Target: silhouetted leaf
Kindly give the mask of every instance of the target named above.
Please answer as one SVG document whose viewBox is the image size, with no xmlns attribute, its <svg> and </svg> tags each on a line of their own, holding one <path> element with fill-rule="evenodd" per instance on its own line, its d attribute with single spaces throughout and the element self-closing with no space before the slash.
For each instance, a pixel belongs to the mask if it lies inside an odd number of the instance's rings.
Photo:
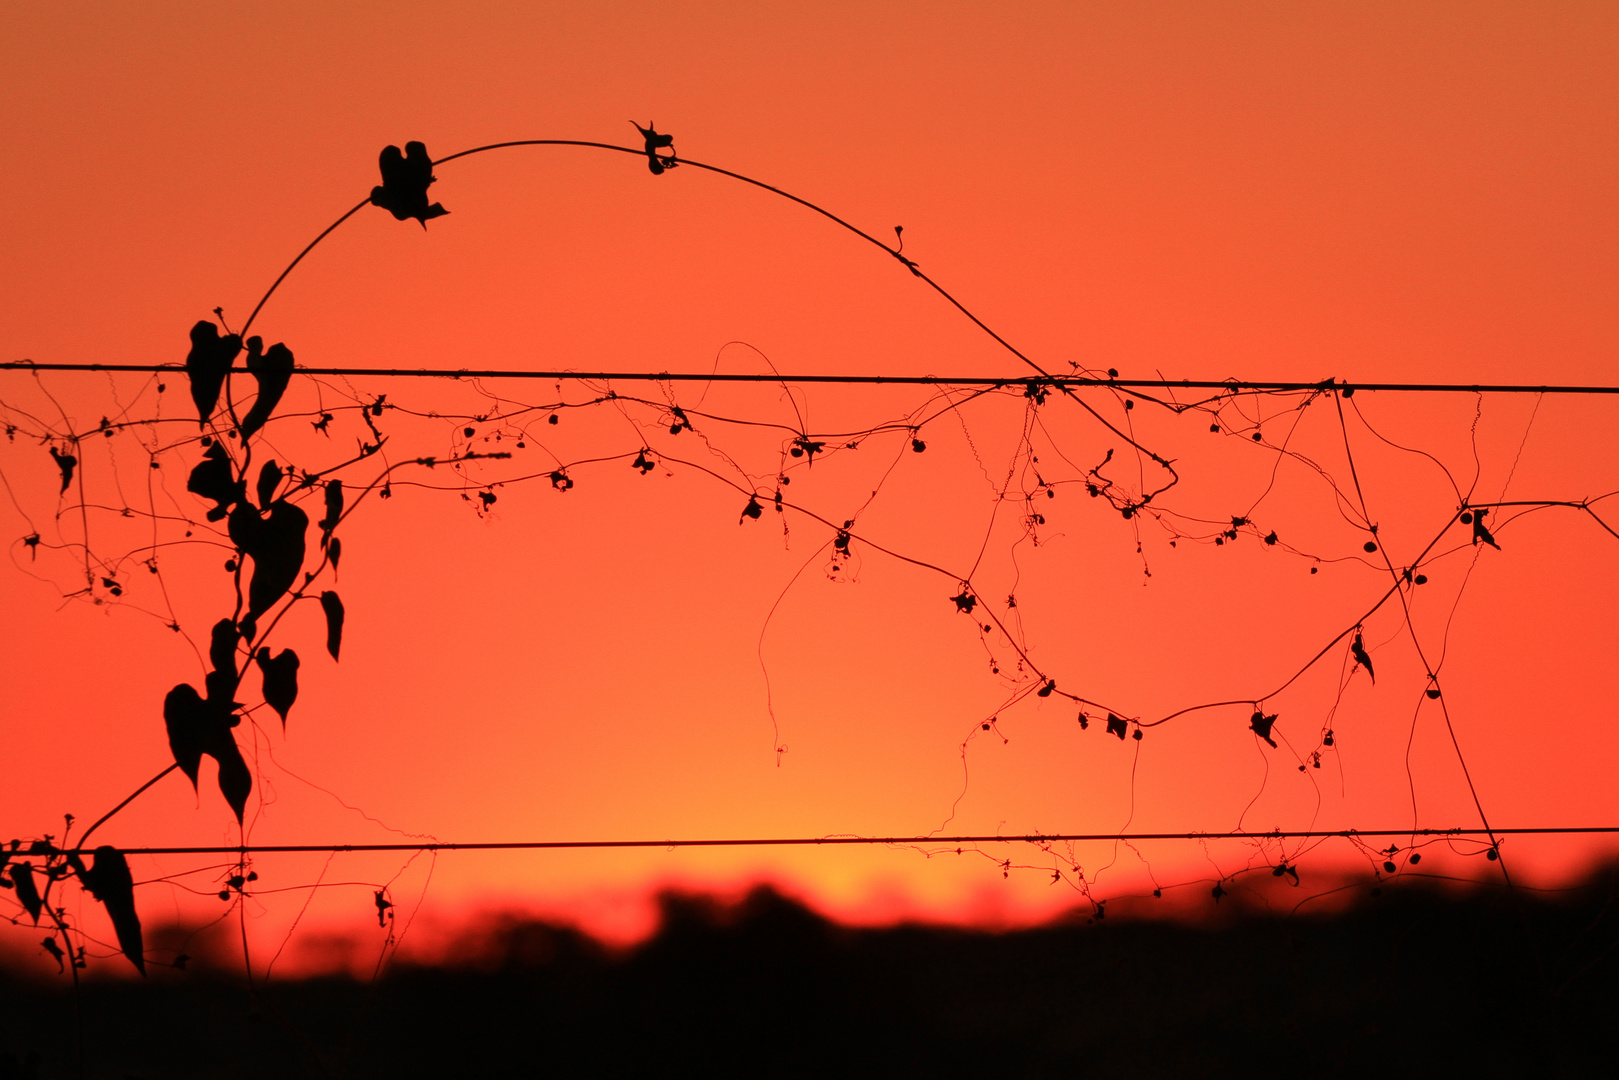
<svg viewBox="0 0 1619 1080">
<path fill-rule="evenodd" d="M 673 148 L 673 136 L 669 134 L 661 134 L 656 131 L 654 123 L 649 122 L 648 127 L 643 128 L 637 123 L 631 121 L 643 137 L 649 169 L 654 175 L 660 175 L 668 168 L 673 167 L 677 164 Z M 657 150 L 667 148 L 672 152 L 667 158 L 658 155 Z"/>
<path fill-rule="evenodd" d="M 322 529 L 321 548 L 327 547 L 332 533 L 341 518 L 344 506 L 344 491 L 341 479 L 333 479 L 325 485 L 324 495 L 326 512 L 324 518 L 316 524 Z"/>
<path fill-rule="evenodd" d="M 1278 718 L 1276 714 L 1264 714 L 1260 711 L 1256 711 L 1251 717 L 1250 724 L 1252 731 L 1274 748 L 1278 745 L 1271 737 L 1270 733 L 1274 722 Z"/>
<path fill-rule="evenodd" d="M 242 532 L 249 545 L 242 549 L 255 560 L 249 590 L 248 620 L 254 621 L 278 601 L 294 584 L 303 565 L 308 517 L 302 510 L 283 499 L 269 506 L 268 518 L 259 519 L 254 513 L 255 524 L 249 525 L 244 519 Z M 237 538 L 237 513 L 233 512 L 231 522 L 233 540 Z"/>
<path fill-rule="evenodd" d="M 1364 646 L 1362 635 L 1358 630 L 1351 644 L 1351 651 L 1358 665 L 1364 666 L 1375 684 L 1375 674 L 1371 660 Z"/>
<path fill-rule="evenodd" d="M 209 521 L 217 521 L 224 517 L 231 506 L 237 503 L 242 497 L 242 485 L 237 482 L 227 453 L 220 444 L 214 443 L 205 451 L 203 459 L 192 471 L 188 479 L 187 490 L 215 502 L 216 506 L 208 511 L 206 516 Z"/>
<path fill-rule="evenodd" d="M 961 593 L 951 598 L 960 612 L 969 613 L 973 610 L 977 603 L 977 599 L 964 589 Z"/>
<path fill-rule="evenodd" d="M 238 640 L 238 631 L 235 623 L 228 618 L 220 620 L 212 629 L 209 655 L 213 669 L 206 677 L 206 696 L 208 701 L 216 706 L 223 706 L 228 709 L 235 706 L 231 700 L 235 693 L 238 681 L 235 665 L 235 657 Z"/>
<path fill-rule="evenodd" d="M 387 920 L 392 917 L 388 913 L 394 906 L 391 901 L 387 900 L 384 890 L 376 890 L 374 900 L 380 927 L 385 927 Z"/>
<path fill-rule="evenodd" d="M 196 787 L 202 754 L 212 755 L 219 764 L 221 790 L 241 818 L 240 803 L 244 802 L 252 783 L 230 730 L 240 721 L 234 713 L 237 704 L 226 699 L 204 700 L 190 684 L 179 684 L 165 698 L 164 712 L 171 754 Z"/>
<path fill-rule="evenodd" d="M 240 553 L 249 554 L 259 545 L 264 529 L 262 516 L 258 508 L 242 497 L 231 509 L 227 523 L 227 531 L 230 538 Z"/>
<path fill-rule="evenodd" d="M 59 493 L 65 493 L 72 480 L 78 460 L 74 455 L 59 450 L 52 444 L 49 451 L 60 471 L 61 477 L 61 484 Z"/>
<path fill-rule="evenodd" d="M 242 419 L 240 427 L 241 436 L 245 440 L 258 431 L 269 418 L 287 388 L 295 366 L 293 355 L 282 342 L 271 346 L 269 350 L 261 354 L 262 342 L 259 337 L 248 338 L 246 365 L 258 384 L 257 396 L 248 414 Z M 261 485 L 261 503 L 264 498 Z"/>
<path fill-rule="evenodd" d="M 295 702 L 298 693 L 297 674 L 301 661 L 292 649 L 284 649 L 273 658 L 268 648 L 262 648 L 257 652 L 256 661 L 263 675 L 262 685 L 264 699 L 280 716 L 284 729 L 290 709 Z"/>
<path fill-rule="evenodd" d="M 190 331 L 191 347 L 185 363 L 192 398 L 199 415 L 199 426 L 205 424 L 216 408 L 219 396 L 232 362 L 242 346 L 240 336 L 233 334 L 222 336 L 213 322 L 203 320 L 196 323 Z"/>
<path fill-rule="evenodd" d="M 335 572 L 339 568 L 342 550 L 342 539 L 335 536 L 331 538 L 328 548 L 328 557 Z"/>
<path fill-rule="evenodd" d="M 756 520 L 762 516 L 763 508 L 755 496 L 750 496 L 749 501 L 745 506 L 739 519 L 739 524 L 744 520 L 750 518 Z"/>
<path fill-rule="evenodd" d="M 121 950 L 136 968 L 144 975 L 145 969 L 142 929 L 133 901 L 133 881 L 125 856 L 114 847 L 103 845 L 94 850 L 94 865 L 87 870 L 80 869 L 81 880 L 104 906 L 113 924 Z"/>
<path fill-rule="evenodd" d="M 60 946 L 54 939 L 48 937 L 42 941 L 42 947 L 53 956 L 59 966 L 59 974 L 66 970 L 64 963 L 65 954 Z"/>
<path fill-rule="evenodd" d="M 425 227 L 426 221 L 448 213 L 439 203 L 428 204 L 427 189 L 436 179 L 432 172 L 432 164 L 423 142 L 413 141 L 407 143 L 403 154 L 397 146 L 389 145 L 380 153 L 379 164 L 383 184 L 372 189 L 370 202 L 390 211 L 397 220 L 416 219 Z"/>
<path fill-rule="evenodd" d="M 170 749 L 177 763 L 196 788 L 201 757 L 208 739 L 207 731 L 211 724 L 211 713 L 205 701 L 190 684 L 179 684 L 165 696 L 164 715 Z"/>
<path fill-rule="evenodd" d="M 823 451 L 826 443 L 822 441 L 811 441 L 805 436 L 797 436 L 789 450 L 789 455 L 795 458 L 806 457 L 811 464 L 815 454 Z"/>
<path fill-rule="evenodd" d="M 259 505 L 267 505 L 274 499 L 276 491 L 284 475 L 282 468 L 272 459 L 262 466 L 257 480 L 256 489 Z"/>
<path fill-rule="evenodd" d="M 42 910 L 42 901 L 33 879 L 32 865 L 25 863 L 16 863 L 10 867 L 9 876 L 15 888 L 18 898 L 36 925 Z"/>
<path fill-rule="evenodd" d="M 1128 728 L 1127 721 L 1109 712 L 1106 724 L 1106 732 L 1115 736 L 1122 741 L 1126 736 Z"/>
<path fill-rule="evenodd" d="M 333 591 L 323 591 L 320 596 L 320 602 L 326 617 L 327 629 L 327 648 L 334 661 L 339 659 L 345 613 L 342 603 L 337 593 Z"/>
<path fill-rule="evenodd" d="M 1484 519 L 1488 511 L 1481 508 L 1473 510 L 1472 524 L 1473 528 L 1472 537 L 1472 543 L 1476 545 L 1481 542 L 1486 543 L 1500 551 L 1500 546 L 1485 525 Z M 1466 514 L 1462 518 L 1466 520 Z"/>
<path fill-rule="evenodd" d="M 233 621 L 227 618 L 216 623 L 212 629 L 209 657 L 214 670 L 234 670 L 235 654 L 238 638 L 237 630 Z"/>
<path fill-rule="evenodd" d="M 240 825 L 243 821 L 246 801 L 252 789 L 252 777 L 232 736 L 226 731 L 222 740 L 216 742 L 208 751 L 218 762 L 218 782 L 221 793 L 232 808 Z"/>
</svg>

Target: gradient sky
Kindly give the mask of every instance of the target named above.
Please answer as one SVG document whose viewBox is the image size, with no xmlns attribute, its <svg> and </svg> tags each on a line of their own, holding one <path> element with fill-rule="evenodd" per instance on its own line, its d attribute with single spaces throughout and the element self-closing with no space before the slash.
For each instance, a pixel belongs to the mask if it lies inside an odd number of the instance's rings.
<svg viewBox="0 0 1619 1080">
<path fill-rule="evenodd" d="M 1223 424 L 1089 391 L 1084 399 L 1182 470 L 1164 508 L 1216 523 L 1247 514 L 1259 530 L 1217 547 L 1084 498 L 1083 471 L 1115 449 L 1119 482 L 1138 491 L 1153 469 L 1073 403 L 992 396 L 930 421 L 921 456 L 896 432 L 806 466 L 782 457 L 784 432 L 710 423 L 671 439 L 650 405 L 564 408 L 558 426 L 462 422 L 504 407 L 590 401 L 579 384 L 358 379 L 296 382 L 283 413 L 388 395 L 391 460 L 528 443 L 513 463 L 417 472 L 348 522 L 339 588 L 350 612 L 341 665 L 325 657 L 313 604 L 287 618 L 284 641 L 303 654 L 302 694 L 286 733 L 261 709 L 252 841 L 269 843 L 807 835 L 1461 826 L 1479 823 L 1451 739 L 1396 607 L 1365 622 L 1378 682 L 1356 673 L 1345 643 L 1275 700 L 1281 748 L 1258 741 L 1242 707 L 1193 714 L 1120 744 L 1059 698 L 1020 701 L 1014 653 L 950 604 L 966 575 L 1062 688 L 1152 719 L 1193 704 L 1267 694 L 1362 614 L 1390 582 L 1326 478 L 1352 492 L 1345 443 L 1389 559 L 1406 566 L 1457 511 L 1457 485 L 1479 499 L 1581 500 L 1619 489 L 1611 398 L 1357 395 L 1341 429 L 1331 399 L 1250 399 Z M 1048 371 L 1115 368 L 1125 377 L 1577 383 L 1619 382 L 1619 12 L 1606 4 L 629 5 L 11 5 L 0 16 L 3 360 L 180 363 L 190 325 L 220 305 L 236 327 L 292 256 L 375 184 L 378 149 L 417 138 L 437 157 L 498 140 L 562 137 L 634 145 L 633 119 L 675 134 L 678 153 L 785 187 L 886 241 L 903 224 L 906 255 Z M 1021 376 L 1027 369 L 891 259 L 803 208 L 696 168 L 653 177 L 636 158 L 577 148 L 521 148 L 444 164 L 431 194 L 452 212 L 423 229 L 368 207 L 337 231 L 283 284 L 253 328 L 313 365 Z M 37 424 L 0 446 L 4 478 L 0 821 L 11 836 L 58 832 L 63 811 L 92 820 L 169 762 L 160 701 L 176 681 L 199 681 L 207 627 L 229 607 L 226 549 L 195 542 L 161 549 L 161 576 L 129 563 L 124 597 L 70 602 L 83 527 L 110 557 L 152 542 L 154 523 L 122 506 L 201 516 L 183 481 L 198 449 L 177 447 L 154 473 L 136 441 L 172 443 L 180 424 L 87 443 L 80 456 L 95 512 L 63 514 Z M 1575 509 L 1546 509 L 1498 527 L 1499 552 L 1447 532 L 1410 624 L 1441 668 L 1445 705 L 1480 799 L 1495 826 L 1613 824 L 1615 539 Z M 321 877 L 305 927 L 363 928 L 377 883 L 427 921 L 513 903 L 623 936 L 645 927 L 647 890 L 670 882 L 730 889 L 767 878 L 843 917 L 1026 922 L 1078 902 L 1070 863 L 1026 846 L 977 857 L 877 848 L 445 855 L 435 861 L 361 856 L 260 859 L 254 930 L 273 950 Z M 618 384 L 617 393 L 817 432 L 853 432 L 942 405 L 931 389 Z M 1368 862 L 1347 844 L 1311 850 L 1180 843 L 1073 850 L 1099 898 L 1194 882 L 1288 857 L 1319 879 Z M 127 376 L 0 373 L 0 401 L 25 416 L 92 430 L 101 416 L 185 416 L 183 380 Z M 118 845 L 237 843 L 235 823 L 205 773 L 200 798 L 172 775 L 98 834 Z M 833 523 L 859 516 L 853 561 L 830 571 L 832 531 L 798 514 L 738 524 L 743 495 L 695 467 L 769 480 L 787 463 L 793 499 Z M 364 428 L 345 412 L 327 441 L 293 418 L 267 431 L 278 458 L 316 469 L 350 451 Z M 148 920 L 218 915 L 218 871 L 139 888 Z M 1547 881 L 1581 867 L 1598 843 L 1514 838 L 1504 849 L 1513 868 Z M 996 491 L 1034 489 L 1023 432 L 1057 491 L 1033 535 Z M 1476 846 L 1435 846 L 1427 867 L 1467 877 L 1484 866 Z M 479 487 L 595 457 L 564 494 L 543 480 Z M 180 859 L 146 859 L 138 881 L 196 868 Z M 645 477 L 626 465 L 643 442 L 665 461 Z M 872 543 L 945 568 L 944 575 L 883 555 Z M 1321 770 L 1298 771 L 1331 728 Z"/>
</svg>

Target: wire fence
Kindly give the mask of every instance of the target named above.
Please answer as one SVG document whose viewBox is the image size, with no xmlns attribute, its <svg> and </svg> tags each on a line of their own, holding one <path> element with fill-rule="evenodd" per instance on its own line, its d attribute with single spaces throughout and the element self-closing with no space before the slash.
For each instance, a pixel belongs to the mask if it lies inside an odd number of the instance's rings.
<svg viewBox="0 0 1619 1080">
<path fill-rule="evenodd" d="M 186 380 L 198 410 L 198 433 L 170 443 L 150 434 L 163 413 L 141 414 L 146 405 L 120 403 L 121 413 L 102 417 L 99 428 L 79 430 L 38 378 L 32 382 L 61 416 L 59 425 L 44 408 L 35 414 L 0 401 L 8 442 L 15 433 L 47 449 L 61 478 L 54 518 L 57 533 L 76 514 L 84 536 L 49 538 L 29 520 L 30 534 L 20 540 L 31 567 L 42 552 L 82 561 L 83 587 L 62 595 L 129 604 L 137 566 L 149 571 L 156 590 L 153 608 L 172 632 L 182 632 L 158 567 L 159 527 L 209 529 L 196 519 L 198 507 L 155 494 L 150 475 L 177 457 L 189 469 L 186 490 L 218 505 L 206 514 L 217 540 L 233 548 L 227 571 L 235 575 L 236 609 L 213 627 L 204 700 L 189 683 L 177 686 L 164 703 L 164 718 L 176 760 L 76 838 L 76 847 L 64 835 L 58 848 L 49 837 L 3 851 L 20 904 L 38 920 L 41 911 L 51 915 L 63 946 L 71 946 L 75 929 L 50 903 L 52 887 L 71 877 L 90 887 L 118 921 L 120 910 L 127 916 L 120 930 L 122 951 L 140 967 L 142 953 L 125 856 L 225 856 L 244 864 L 249 856 L 279 854 L 404 853 L 771 847 L 786 848 L 870 846 L 919 849 L 928 854 L 1003 844 L 1034 845 L 1052 856 L 1054 881 L 1067 873 L 1099 912 L 1102 902 L 1090 894 L 1096 875 L 1087 876 L 1076 857 L 1050 850 L 1056 844 L 1226 841 L 1252 844 L 1259 848 L 1241 871 L 1217 870 L 1221 882 L 1258 868 L 1298 876 L 1287 865 L 1316 844 L 1278 845 L 1273 842 L 1346 840 L 1366 854 L 1374 852 L 1369 839 L 1392 844 L 1387 853 L 1408 849 L 1416 863 L 1418 842 L 1469 841 L 1467 852 L 1501 862 L 1501 876 L 1511 884 L 1498 849 L 1503 836 L 1599 836 L 1619 833 L 1619 825 L 1491 827 L 1462 755 L 1439 679 L 1450 623 L 1433 638 L 1418 633 L 1410 610 L 1410 594 L 1428 580 L 1422 571 L 1449 555 L 1501 548 L 1494 535 L 1526 513 L 1554 508 L 1574 510 L 1614 538 L 1619 532 L 1598 516 L 1596 503 L 1619 496 L 1619 490 L 1582 498 L 1505 499 L 1517 458 L 1496 499 L 1481 497 L 1476 411 L 1468 438 L 1475 462 L 1471 482 L 1427 451 L 1401 446 L 1373 427 L 1352 398 L 1359 391 L 1407 394 L 1470 394 L 1595 396 L 1619 394 L 1619 385 L 1576 385 L 1383 381 L 1120 378 L 1117 371 L 1068 366 L 1070 374 L 1053 374 L 1020 352 L 896 249 L 813 203 L 772 186 L 713 166 L 656 155 L 648 144 L 654 175 L 680 163 L 739 180 L 803 205 L 869 242 L 946 300 L 1034 373 L 1017 375 L 935 375 L 626 370 L 595 370 L 330 366 L 298 366 L 281 342 L 261 357 L 259 338 L 246 339 L 250 354 L 245 368 L 235 364 L 243 339 L 278 286 L 326 236 L 370 202 L 389 208 L 375 193 L 340 217 L 297 255 L 264 294 L 239 332 L 220 338 L 213 323 L 202 322 L 192 330 L 193 354 L 185 364 L 0 362 L 0 371 L 27 373 L 138 373 Z M 660 465 L 718 481 L 743 504 L 737 524 L 762 518 L 768 505 L 783 519 L 796 514 L 823 536 L 819 550 L 830 554 L 834 576 L 864 549 L 935 574 L 950 583 L 955 616 L 967 616 L 990 661 L 990 670 L 1009 686 L 1001 710 L 1040 699 L 1077 705 L 1080 731 L 1093 719 L 1102 733 L 1134 742 L 1136 760 L 1144 731 L 1198 710 L 1221 710 L 1232 715 L 1232 728 L 1281 751 L 1277 738 L 1287 739 L 1274 701 L 1311 669 L 1336 662 L 1341 670 L 1326 693 L 1331 706 L 1302 714 L 1309 719 L 1292 729 L 1305 740 L 1282 751 L 1308 777 L 1336 745 L 1332 723 L 1350 682 L 1362 673 L 1371 680 L 1377 649 L 1404 636 L 1421 666 L 1420 705 L 1439 714 L 1481 827 L 1130 832 L 1095 832 L 940 835 L 951 823 L 960 794 L 937 832 L 917 835 L 754 836 L 573 840 L 447 841 L 394 831 L 410 841 L 385 843 L 250 844 L 253 818 L 244 814 L 254 780 L 229 729 L 212 730 L 227 722 L 231 728 L 252 713 L 229 699 L 255 662 L 262 670 L 265 703 L 285 720 L 298 691 L 285 657 L 272 658 L 263 643 L 292 604 L 317 600 L 311 583 L 326 574 L 334 579 L 343 541 L 339 531 L 357 504 L 370 497 L 389 498 L 394 483 L 456 490 L 480 516 L 497 501 L 496 489 L 531 481 L 565 491 L 575 486 L 570 471 L 611 464 L 628 465 L 645 475 Z M 1140 553 L 1142 521 L 1159 525 L 1170 548 L 1180 543 L 1222 547 L 1243 538 L 1268 550 L 1308 559 L 1310 573 L 1335 563 L 1358 563 L 1383 579 L 1377 595 L 1340 621 L 1337 634 L 1274 690 L 1268 684 L 1251 697 L 1190 705 L 1159 719 L 1142 719 L 1143 710 L 1109 706 L 1058 686 L 1057 676 L 1036 663 L 1011 594 L 1002 608 L 994 594 L 973 580 L 990 576 L 982 568 L 995 524 L 986 525 L 978 559 L 968 568 L 946 566 L 895 550 L 858 523 L 903 456 L 928 449 L 920 436 L 947 418 L 960 424 L 963 444 L 982 470 L 985 464 L 967 429 L 965 414 L 969 404 L 1015 399 L 1019 428 L 1004 480 L 993 483 L 995 504 L 1017 507 L 1011 551 L 1026 543 L 1038 547 L 1046 516 L 1035 509 L 1065 486 L 1080 489 L 1112 516 L 1127 522 Z M 678 403 L 673 389 L 664 386 L 661 400 L 644 400 L 600 386 L 558 394 L 558 400 L 525 404 L 470 386 L 490 400 L 459 420 L 437 411 L 437 400 L 421 408 L 318 383 L 315 412 L 287 412 L 273 419 L 303 421 L 297 428 L 306 439 L 329 438 L 334 423 L 351 427 L 359 443 L 355 456 L 312 472 L 270 461 L 250 469 L 257 438 L 293 375 L 453 381 L 532 380 L 560 383 L 737 384 L 935 387 L 924 402 L 903 415 L 853 433 L 829 434 L 812 429 L 792 392 L 787 395 L 796 424 L 722 413 L 724 406 Z M 1210 432 L 1238 436 L 1238 444 L 1274 457 L 1271 486 L 1244 502 L 1230 518 L 1211 518 L 1205 509 L 1177 509 L 1160 498 L 1181 482 L 1172 453 L 1148 448 L 1149 434 L 1136 429 L 1137 405 L 1160 406 L 1178 416 L 1198 412 Z M 205 754 L 218 759 L 220 791 L 233 810 L 244 840 L 239 845 L 87 847 L 90 835 L 170 771 L 183 768 L 195 786 L 198 760 Z M 1387 534 L 1368 508 L 1351 433 L 1362 435 L 1368 439 L 1429 460 L 1456 494 L 1456 505 L 1437 511 L 1427 536 L 1396 560 L 1387 553 Z M 1306 551 L 1257 520 L 1283 461 L 1296 466 L 1325 485 L 1352 540 Z M 864 438 L 887 438 L 895 459 L 858 507 L 817 508 L 786 497 L 792 471 L 857 448 Z M 560 411 L 598 406 L 631 423 L 630 443 L 566 456 L 560 447 L 535 450 L 547 457 L 539 469 L 512 473 L 480 470 L 507 460 L 558 422 Z M 128 552 L 108 558 L 91 551 L 91 511 L 117 521 L 151 521 L 152 537 L 134 540 Z M 397 458 L 390 444 L 399 424 L 418 423 L 449 424 L 449 455 Z M 1292 442 L 1311 405 L 1329 421 L 1327 448 L 1341 440 L 1343 477 L 1337 477 Z M 131 503 L 118 482 L 119 458 L 86 449 L 121 436 L 141 440 L 138 454 L 125 455 L 147 478 L 145 507 Z M 299 586 L 309 516 L 296 505 L 324 499 L 319 555 Z M 327 629 L 327 652 L 337 661 L 345 611 L 334 589 L 318 594 Z M 491 145 L 438 160 L 437 165 L 470 154 L 509 147 L 555 145 L 598 148 L 620 154 L 642 154 L 633 148 L 563 140 L 533 140 Z M 85 474 L 100 468 L 105 455 L 114 493 L 105 506 L 86 494 Z M 967 744 L 982 732 L 999 734 L 997 709 L 975 721 L 961 743 L 962 795 L 966 792 Z M 396 470 L 442 466 L 457 472 L 453 480 L 435 484 L 395 479 Z M 747 451 L 717 442 L 720 434 L 759 433 L 780 445 Z M 229 379 L 252 379 L 257 387 L 253 409 L 238 417 Z M 1075 409 L 1054 420 L 1041 410 L 1049 391 L 1061 392 Z M 224 899 L 248 897 L 245 864 L 218 894 Z M 1385 643 L 1362 637 L 1374 617 L 1387 620 L 1391 634 Z M 675 453 L 670 440 L 690 431 L 684 442 L 699 441 L 706 454 Z M 375 892 L 380 926 L 391 906 L 385 882 Z M 375 476 L 355 476 L 358 465 L 373 460 L 386 463 Z M 1121 466 L 1133 456 L 1136 478 L 1113 472 L 1116 449 Z M 1260 395 L 1294 395 L 1282 411 L 1265 411 L 1273 400 Z M 497 440 L 488 451 L 472 451 L 473 438 Z M 283 463 L 296 451 L 290 443 L 275 448 Z M 43 896 L 31 892 L 36 874 L 45 884 Z M 774 730 L 777 720 L 769 699 L 767 670 L 766 703 Z M 145 390 L 165 390 L 162 380 L 147 380 Z M 430 175 L 420 182 L 423 212 Z M 773 731 L 778 765 L 785 749 Z M 1080 397 L 1078 390 L 1105 390 L 1109 394 Z M 1457 600 L 1468 582 L 1469 568 L 1457 585 Z M 1132 818 L 1134 814 L 1134 763 L 1130 767 Z M 244 579 L 243 557 L 253 561 L 252 573 Z M 1039 452 L 1049 447 L 1052 455 L 1042 467 Z M 445 397 L 441 386 L 421 396 Z M 243 928 L 246 953 L 245 911 L 237 904 Z M 72 861 L 95 857 L 94 868 Z M 1394 868 L 1380 851 L 1375 862 Z M 1118 413 L 1104 416 L 1100 400 Z M 1200 391 L 1186 400 L 1175 391 Z M 114 911 L 120 895 L 129 903 Z M 97 518 L 98 538 L 107 527 Z"/>
</svg>

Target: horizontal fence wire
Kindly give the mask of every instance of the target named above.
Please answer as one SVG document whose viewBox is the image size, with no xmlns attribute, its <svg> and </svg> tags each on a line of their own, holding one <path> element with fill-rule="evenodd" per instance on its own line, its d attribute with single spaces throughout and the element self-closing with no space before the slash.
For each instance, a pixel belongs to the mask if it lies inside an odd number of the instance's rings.
<svg viewBox="0 0 1619 1080">
<path fill-rule="evenodd" d="M 869 837 L 837 835 L 813 837 L 517 841 L 470 842 L 424 841 L 405 843 L 134 847 L 118 848 L 125 855 L 240 855 L 244 854 L 534 850 L 775 846 L 892 845 L 932 847 L 992 843 L 1110 842 L 1313 839 L 1324 838 L 1463 838 L 1483 836 L 1619 834 L 1619 825 L 1498 828 L 1433 828 L 1201 832 L 1071 833 L 1053 834 Z M 94 854 L 91 848 L 53 848 L 49 854 Z"/>
<path fill-rule="evenodd" d="M 1619 386 L 1440 383 L 1354 382 L 1333 380 L 1287 381 L 1164 379 L 1127 379 L 1091 376 L 941 376 L 718 373 L 499 369 L 316 367 L 297 366 L 297 374 L 364 377 L 463 379 L 517 379 L 678 382 L 737 382 L 989 386 L 1029 385 L 1075 387 L 1099 386 L 1132 389 L 1216 389 L 1287 392 L 1310 391 L 1370 391 L 1456 393 L 1515 393 L 1588 395 L 1619 394 Z M 26 361 L 0 362 L 0 370 L 71 372 L 128 372 L 185 374 L 180 364 L 39 363 Z M 248 374 L 246 368 L 232 368 L 233 373 Z"/>
</svg>

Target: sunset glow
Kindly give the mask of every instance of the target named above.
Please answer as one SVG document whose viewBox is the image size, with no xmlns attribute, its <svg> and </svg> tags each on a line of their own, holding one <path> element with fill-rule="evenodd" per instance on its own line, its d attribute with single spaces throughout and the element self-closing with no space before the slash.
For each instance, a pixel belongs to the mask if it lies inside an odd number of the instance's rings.
<svg viewBox="0 0 1619 1080">
<path fill-rule="evenodd" d="M 421 224 L 366 205 L 324 239 L 272 294 L 250 328 L 312 368 L 784 375 L 785 383 L 296 375 L 252 453 L 311 474 L 345 468 L 341 553 L 266 640 L 299 653 L 299 696 L 283 728 L 249 673 L 236 737 L 255 779 L 241 831 L 206 761 L 196 790 L 177 769 L 102 826 L 92 844 L 145 847 L 1347 830 L 1618 825 L 1615 612 L 1619 599 L 1619 397 L 1601 394 L 1026 387 L 1036 372 L 1121 379 L 1605 387 L 1619 383 L 1619 11 L 1608 5 L 939 5 L 489 5 L 413 18 L 395 5 L 49 5 L 0 13 L 3 362 L 181 365 L 199 319 L 238 330 L 292 258 L 379 183 L 378 151 L 419 139 L 439 164 L 428 196 L 449 212 Z M 1604 836 L 1536 835 L 1450 838 L 1395 838 L 262 854 L 243 893 L 231 856 L 131 855 L 143 923 L 194 926 L 241 913 L 256 964 L 367 969 L 410 926 L 426 956 L 484 912 L 538 913 L 623 943 L 650 933 L 661 888 L 740 893 L 763 880 L 841 920 L 1010 926 L 1156 899 L 1190 917 L 1253 876 L 1280 907 L 1386 871 L 1458 877 L 1559 883 L 1614 849 Z M 169 373 L 0 370 L 0 528 L 10 559 L 0 575 L 0 840 L 82 830 L 174 760 L 164 728 L 164 695 L 208 671 L 209 628 L 235 605 L 234 545 L 187 484 L 204 433 L 179 367 Z M 649 125 L 674 137 L 668 154 L 776 186 L 851 224 L 721 173 L 587 146 L 517 146 L 441 161 L 492 142 L 555 139 L 640 148 Z M 1004 379 L 995 386 L 791 382 L 793 374 Z M 342 659 L 328 655 L 320 591 L 342 594 Z M 1 947 L 55 971 L 30 925 Z M 111 943 L 105 914 L 75 890 L 72 917 Z M 323 506 L 314 482 L 289 494 L 315 523 Z M 234 400 L 253 393 L 238 359 Z"/>
</svg>

